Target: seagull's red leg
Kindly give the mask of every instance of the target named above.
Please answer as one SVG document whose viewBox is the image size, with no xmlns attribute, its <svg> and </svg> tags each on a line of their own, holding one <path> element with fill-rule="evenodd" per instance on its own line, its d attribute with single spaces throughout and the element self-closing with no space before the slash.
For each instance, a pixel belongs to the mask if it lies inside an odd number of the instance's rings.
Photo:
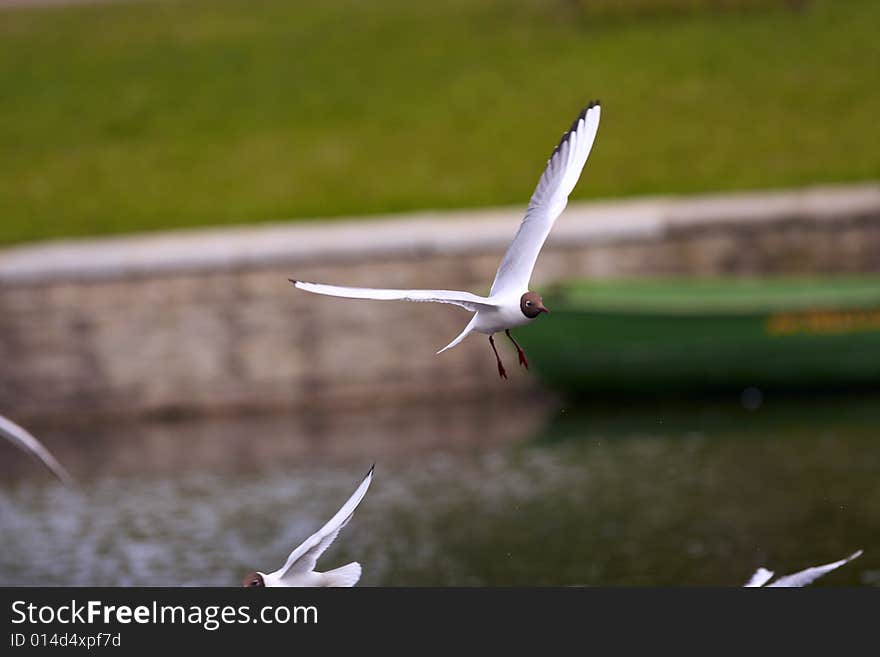
<svg viewBox="0 0 880 657">
<path fill-rule="evenodd" d="M 497 360 L 499 374 L 501 378 L 507 379 L 507 374 L 496 348 L 494 341 L 494 338 L 491 334 L 489 337 L 489 341 Z"/>
<path fill-rule="evenodd" d="M 523 366 L 527 369 L 529 368 L 529 364 L 524 351 L 510 333 L 508 328 L 505 332 L 507 336 L 512 342 L 517 350 L 518 355 L 519 359 L 519 364 Z"/>
</svg>

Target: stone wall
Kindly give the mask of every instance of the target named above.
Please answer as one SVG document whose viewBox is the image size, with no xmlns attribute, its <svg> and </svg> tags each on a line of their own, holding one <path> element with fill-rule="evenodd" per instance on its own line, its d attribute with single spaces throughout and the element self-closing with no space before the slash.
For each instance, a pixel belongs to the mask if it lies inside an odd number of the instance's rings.
<svg viewBox="0 0 880 657">
<path fill-rule="evenodd" d="M 537 383 L 508 356 L 509 382 L 499 381 L 486 338 L 474 335 L 453 350 L 434 355 L 466 325 L 470 315 L 455 306 L 328 299 L 293 289 L 287 278 L 364 286 L 448 288 L 486 293 L 499 260 L 520 221 L 521 208 L 308 224 L 294 224 L 40 244 L 0 251 L 0 414 L 64 421 L 93 416 L 193 415 L 261 410 L 371 405 L 443 398 L 490 396 L 531 389 Z M 880 184 L 680 199 L 662 198 L 571 205 L 558 222 L 538 263 L 532 287 L 574 277 L 809 273 L 880 271 Z"/>
</svg>

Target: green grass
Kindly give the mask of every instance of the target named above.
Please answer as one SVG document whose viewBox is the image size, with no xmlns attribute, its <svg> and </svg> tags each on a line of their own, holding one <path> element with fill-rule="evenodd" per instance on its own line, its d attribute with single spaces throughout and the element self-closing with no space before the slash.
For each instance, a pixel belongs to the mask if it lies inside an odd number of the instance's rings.
<svg viewBox="0 0 880 657">
<path fill-rule="evenodd" d="M 458 0 L 425 6 L 400 0 L 300 2 L 180 1 L 0 11 L 0 244 L 55 237 L 203 225 L 453 207 L 525 203 L 558 136 L 589 98 L 603 99 L 603 121 L 591 161 L 574 198 L 787 186 L 880 178 L 877 118 L 880 114 L 879 3 L 874 0 L 815 0 L 799 11 L 769 0 L 719 2 L 724 12 L 704 8 L 713 3 L 678 0 L 631 0 L 630 12 L 606 11 L 610 3 Z"/>
</svg>

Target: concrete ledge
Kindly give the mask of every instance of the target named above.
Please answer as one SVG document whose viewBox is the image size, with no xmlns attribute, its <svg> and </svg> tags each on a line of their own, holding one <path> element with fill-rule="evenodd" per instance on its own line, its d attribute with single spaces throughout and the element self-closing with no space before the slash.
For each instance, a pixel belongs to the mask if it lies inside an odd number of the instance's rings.
<svg viewBox="0 0 880 657">
<path fill-rule="evenodd" d="M 342 219 L 321 223 L 270 224 L 236 228 L 190 230 L 89 240 L 69 240 L 0 250 L 0 284 L 68 280 L 94 280 L 173 273 L 191 273 L 319 262 L 364 261 L 377 258 L 469 255 L 477 253 L 504 253 L 522 219 L 523 206 L 488 210 L 431 212 L 353 220 Z M 744 226 L 796 220 L 835 221 L 880 214 L 880 183 L 849 186 L 829 186 L 793 190 L 711 195 L 695 197 L 655 197 L 632 200 L 571 203 L 555 226 L 546 244 L 550 248 L 577 248 L 587 243 L 658 239 L 677 229 L 717 228 L 722 225 Z"/>
<path fill-rule="evenodd" d="M 193 231 L 39 244 L 0 251 L 0 408 L 24 422 L 29 416 L 66 422 L 86 416 L 192 416 L 262 411 L 389 405 L 438 399 L 510 397 L 513 392 L 532 394 L 538 383 L 501 348 L 510 365 L 511 380 L 500 383 L 488 343 L 478 335 L 437 357 L 434 352 L 452 339 L 469 319 L 462 309 L 431 304 L 379 303 L 327 298 L 298 292 L 286 281 L 289 276 L 341 284 L 388 287 L 446 288 L 485 292 L 522 216 L 522 207 L 483 211 L 423 214 L 366 220 Z M 555 227 L 536 267 L 532 288 L 576 277 L 626 277 L 666 275 L 761 275 L 880 271 L 880 184 L 787 191 L 571 204 Z M 516 333 L 528 351 L 528 327 Z"/>
</svg>

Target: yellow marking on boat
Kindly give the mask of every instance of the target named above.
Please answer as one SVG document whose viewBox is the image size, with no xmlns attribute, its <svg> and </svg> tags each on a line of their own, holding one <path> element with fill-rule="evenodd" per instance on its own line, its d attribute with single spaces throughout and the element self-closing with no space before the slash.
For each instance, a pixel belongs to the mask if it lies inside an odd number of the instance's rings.
<svg viewBox="0 0 880 657">
<path fill-rule="evenodd" d="M 769 335 L 814 334 L 837 334 L 880 330 L 880 309 L 865 309 L 863 310 L 831 311 L 810 311 L 794 313 L 781 313 L 772 315 L 767 319 L 766 330 Z"/>
</svg>

